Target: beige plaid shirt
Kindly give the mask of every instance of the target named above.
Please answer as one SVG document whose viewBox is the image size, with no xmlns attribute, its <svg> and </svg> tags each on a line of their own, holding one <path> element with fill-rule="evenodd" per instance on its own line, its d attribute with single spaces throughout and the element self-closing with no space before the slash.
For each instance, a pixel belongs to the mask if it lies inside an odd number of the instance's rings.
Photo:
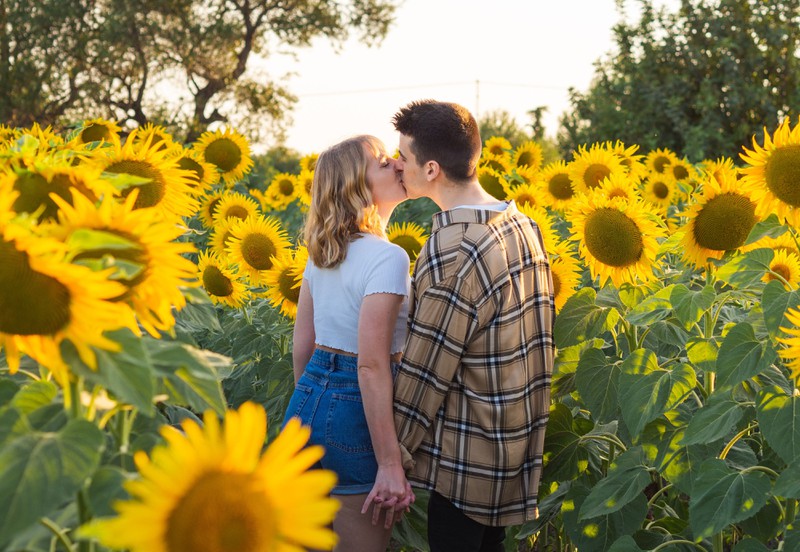
<svg viewBox="0 0 800 552">
<path fill-rule="evenodd" d="M 541 473 L 543 444 L 550 403 L 550 385 L 554 354 L 553 328 L 554 312 L 553 287 L 549 264 L 538 227 L 511 202 L 504 211 L 459 208 L 434 214 L 432 233 L 416 261 L 410 296 L 408 339 L 395 385 L 395 421 L 410 482 L 443 495 L 474 520 L 485 525 L 504 526 L 519 524 L 537 517 L 537 492 Z"/>
</svg>

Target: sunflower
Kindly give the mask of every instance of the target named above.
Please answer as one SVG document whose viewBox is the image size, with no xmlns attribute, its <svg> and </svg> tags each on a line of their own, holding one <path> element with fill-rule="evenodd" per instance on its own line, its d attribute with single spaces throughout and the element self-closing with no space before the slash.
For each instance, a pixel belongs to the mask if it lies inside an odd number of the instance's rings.
<svg viewBox="0 0 800 552">
<path fill-rule="evenodd" d="M 264 408 L 248 401 L 236 411 L 228 410 L 221 425 L 214 413 L 206 412 L 202 427 L 191 419 L 184 420 L 181 430 L 165 425 L 160 431 L 167 444 L 155 446 L 150 456 L 141 450 L 133 456 L 141 478 L 124 484 L 132 498 L 116 503 L 117 517 L 97 520 L 81 528 L 81 536 L 97 538 L 105 546 L 137 552 L 248 552 L 253 551 L 298 552 L 307 548 L 331 550 L 338 539 L 329 526 L 339 507 L 338 501 L 328 496 L 337 479 L 332 471 L 310 469 L 325 453 L 321 446 L 306 446 L 311 430 L 302 426 L 298 419 L 291 419 L 262 456 L 267 424 Z"/>
<path fill-rule="evenodd" d="M 499 200 L 505 200 L 509 191 L 509 186 L 506 180 L 496 171 L 488 167 L 479 167 L 477 171 L 478 179 L 484 190 Z"/>
<path fill-rule="evenodd" d="M 126 291 L 123 285 L 108 278 L 111 270 L 99 271 L 67 262 L 65 245 L 51 238 L 34 235 L 19 225 L 6 224 L 0 236 L 0 344 L 5 350 L 7 363 L 12 373 L 18 371 L 21 353 L 27 354 L 52 372 L 62 387 L 68 382 L 68 367 L 60 355 L 60 343 L 67 339 L 74 345 L 83 361 L 92 368 L 96 368 L 96 357 L 91 347 L 118 351 L 119 344 L 105 337 L 103 332 L 126 327 L 137 329 L 128 305 L 111 301 Z"/>
<path fill-rule="evenodd" d="M 232 185 L 243 177 L 253 167 L 253 162 L 250 156 L 250 149 L 247 141 L 241 134 L 227 127 L 224 131 L 218 130 L 214 132 L 210 131 L 204 132 L 193 146 L 194 150 L 198 152 L 203 160 L 215 166 L 219 172 L 221 177 L 228 185 Z"/>
<path fill-rule="evenodd" d="M 542 153 L 542 149 L 540 145 L 533 141 L 526 141 L 516 148 L 513 153 L 512 159 L 513 165 L 519 168 L 524 167 L 528 167 L 538 171 L 541 167 L 543 157 Z"/>
<path fill-rule="evenodd" d="M 800 387 L 800 311 L 791 307 L 785 313 L 786 319 L 794 326 L 790 328 L 782 327 L 780 329 L 791 337 L 778 337 L 777 340 L 787 346 L 778 352 L 790 371 L 790 376 L 796 388 Z"/>
<path fill-rule="evenodd" d="M 644 199 L 659 209 L 666 210 L 669 206 L 673 204 L 677 191 L 676 181 L 666 171 L 662 174 L 656 173 L 650 173 L 641 184 L 642 188 L 642 194 Z"/>
<path fill-rule="evenodd" d="M 232 236 L 229 241 L 227 251 L 230 261 L 239 265 L 240 271 L 245 274 L 252 285 L 260 285 L 263 280 L 266 271 L 273 267 L 274 259 L 280 257 L 284 250 L 290 247 L 290 243 L 277 218 L 260 215 L 239 222 L 231 228 Z"/>
<path fill-rule="evenodd" d="M 200 206 L 198 216 L 202 224 L 207 228 L 214 228 L 214 216 L 219 203 L 226 192 L 221 190 L 217 190 L 208 193 L 200 199 Z"/>
<path fill-rule="evenodd" d="M 319 155 L 318 153 L 311 153 L 302 157 L 299 161 L 301 172 L 305 171 L 313 173 L 315 171 L 316 165 Z"/>
<path fill-rule="evenodd" d="M 795 252 L 789 252 L 785 250 L 776 250 L 770 265 L 770 270 L 763 276 L 762 281 L 767 282 L 774 280 L 780 280 L 788 290 L 797 289 L 800 282 L 800 256 Z"/>
<path fill-rule="evenodd" d="M 721 259 L 726 251 L 738 250 L 745 242 L 750 232 L 759 219 L 749 188 L 728 174 L 723 174 L 720 182 L 713 178 L 708 178 L 703 181 L 703 194 L 694 194 L 695 201 L 684 214 L 689 220 L 685 226 L 682 241 L 684 258 L 699 268 L 705 268 L 708 258 Z"/>
<path fill-rule="evenodd" d="M 595 188 L 606 178 L 613 174 L 624 174 L 626 171 L 617 155 L 601 147 L 594 145 L 590 149 L 580 148 L 572 160 L 567 166 L 573 190 L 579 193 Z"/>
<path fill-rule="evenodd" d="M 116 122 L 100 118 L 97 118 L 84 121 L 79 131 L 74 138 L 75 142 L 79 144 L 86 144 L 94 142 L 119 142 L 120 138 L 121 127 Z"/>
<path fill-rule="evenodd" d="M 502 157 L 510 157 L 510 152 L 512 149 L 512 145 L 505 137 L 499 136 L 492 136 L 486 140 L 484 144 L 483 153 L 486 154 Z"/>
<path fill-rule="evenodd" d="M 528 167 L 516 167 L 511 170 L 511 172 L 504 175 L 504 179 L 508 182 L 510 190 L 512 190 L 519 186 L 524 184 L 536 186 L 539 178 L 539 170 Z"/>
<path fill-rule="evenodd" d="M 610 279 L 617 288 L 624 282 L 635 283 L 637 279 L 647 281 L 653 278 L 653 266 L 658 245 L 657 239 L 665 236 L 665 230 L 646 203 L 639 201 L 629 202 L 622 198 L 608 198 L 597 190 L 579 197 L 570 213 L 572 224 L 572 240 L 578 242 L 580 253 L 588 266 L 593 280 L 599 276 L 601 287 Z"/>
<path fill-rule="evenodd" d="M 550 264 L 552 276 L 555 306 L 556 312 L 560 311 L 568 299 L 576 292 L 581 280 L 582 268 L 578 260 L 568 246 L 559 243 L 550 254 Z"/>
<path fill-rule="evenodd" d="M 272 268 L 265 273 L 263 284 L 268 287 L 264 295 L 273 307 L 278 308 L 283 315 L 292 320 L 296 319 L 298 302 L 302 280 L 302 275 L 308 260 L 308 253 L 306 248 L 302 246 L 293 251 L 286 250 L 276 258 Z"/>
<path fill-rule="evenodd" d="M 298 197 L 303 205 L 310 206 L 311 202 L 311 195 L 314 177 L 314 171 L 302 170 L 297 177 L 298 187 Z"/>
<path fill-rule="evenodd" d="M 596 189 L 607 197 L 612 198 L 618 197 L 626 199 L 628 201 L 635 201 L 641 199 L 639 192 L 635 184 L 635 179 L 628 174 L 617 173 L 611 175 L 602 181 Z"/>
<path fill-rule="evenodd" d="M 558 235 L 554 228 L 554 222 L 552 218 L 543 207 L 531 205 L 519 205 L 520 212 L 532 219 L 538 226 L 541 233 L 546 251 L 550 251 L 554 250 L 559 239 Z"/>
<path fill-rule="evenodd" d="M 756 203 L 758 216 L 764 218 L 775 212 L 780 219 L 795 227 L 800 226 L 800 124 L 791 129 L 788 117 L 777 127 L 772 138 L 764 128 L 764 147 L 758 145 L 754 135 L 753 140 L 753 151 L 746 148 L 740 156 L 749 166 L 742 169 L 743 179 L 746 183 L 753 185 L 753 199 Z"/>
<path fill-rule="evenodd" d="M 223 219 L 230 218 L 236 218 L 240 220 L 244 220 L 248 218 L 259 214 L 258 206 L 255 200 L 238 192 L 226 191 L 221 197 L 216 206 L 214 211 L 212 220 L 216 223 Z"/>
<path fill-rule="evenodd" d="M 721 157 L 715 161 L 709 160 L 704 161 L 701 165 L 701 169 L 703 174 L 716 180 L 719 181 L 723 178 L 723 173 L 729 173 L 730 177 L 735 178 L 737 177 L 737 170 L 732 159 L 724 157 Z"/>
<path fill-rule="evenodd" d="M 148 123 L 143 126 L 134 129 L 129 136 L 127 140 L 133 140 L 138 146 L 149 142 L 155 150 L 162 151 L 166 151 L 173 155 L 177 154 L 183 151 L 183 146 L 173 140 L 173 136 L 162 126 Z"/>
<path fill-rule="evenodd" d="M 500 174 L 506 174 L 511 171 L 512 167 L 509 157 L 484 152 L 479 161 L 479 168 L 489 168 Z"/>
<path fill-rule="evenodd" d="M 136 145 L 135 140 L 127 139 L 123 147 L 118 144 L 106 149 L 106 155 L 93 158 L 95 166 L 105 173 L 112 175 L 124 175 L 144 180 L 139 183 L 126 182 L 120 194 L 125 198 L 135 189 L 139 189 L 135 208 L 154 207 L 170 218 L 175 217 L 192 216 L 196 211 L 199 205 L 192 195 L 193 191 L 192 172 L 179 168 L 176 159 L 168 157 L 168 152 L 159 150 L 158 145 L 152 145 L 152 137 Z"/>
<path fill-rule="evenodd" d="M 13 142 L 18 139 L 21 134 L 19 130 L 2 124 L 0 124 L 0 150 Z"/>
<path fill-rule="evenodd" d="M 287 206 L 299 196 L 299 184 L 297 176 L 289 173 L 278 173 L 273 178 L 264 195 L 271 207 L 277 210 L 283 209 Z"/>
<path fill-rule="evenodd" d="M 787 253 L 792 253 L 800 256 L 800 251 L 796 242 L 791 232 L 787 232 L 776 237 L 765 236 L 753 243 L 740 247 L 738 251 L 745 252 L 760 248 L 768 248 L 772 249 L 776 252 L 783 251 Z"/>
<path fill-rule="evenodd" d="M 575 194 L 569 174 L 567 164 L 562 160 L 558 160 L 550 163 L 544 167 L 539 175 L 538 180 L 542 193 L 542 203 L 550 207 L 555 210 L 562 211 L 569 205 L 570 205 Z"/>
<path fill-rule="evenodd" d="M 639 145 L 626 146 L 622 141 L 618 140 L 612 144 L 610 141 L 604 143 L 603 147 L 617 156 L 620 160 L 628 175 L 634 182 L 638 182 L 642 180 L 646 174 L 647 170 L 643 162 L 644 156 L 635 154 L 639 150 Z"/>
<path fill-rule="evenodd" d="M 249 299 L 251 295 L 246 284 L 239 278 L 235 272 L 223 258 L 214 251 L 204 251 L 199 254 L 198 265 L 198 277 L 208 295 L 214 303 L 226 305 L 235 308 L 243 306 Z"/>
<path fill-rule="evenodd" d="M 526 206 L 524 205 L 536 206 L 540 201 L 538 194 L 538 190 L 536 186 L 524 183 L 511 188 L 508 194 L 507 198 L 515 201 L 518 206 Z"/>
<path fill-rule="evenodd" d="M 221 258 L 227 258 L 226 248 L 230 245 L 230 240 L 233 236 L 230 229 L 242 220 L 235 217 L 219 219 L 214 225 L 211 232 L 207 246 Z"/>
<path fill-rule="evenodd" d="M 201 195 L 208 192 L 219 180 L 219 174 L 215 167 L 209 163 L 205 162 L 194 150 L 186 149 L 181 149 L 176 155 L 178 167 L 191 173 L 192 192 L 197 195 Z"/>
<path fill-rule="evenodd" d="M 411 222 L 407 222 L 402 224 L 396 223 L 390 225 L 386 232 L 388 240 L 404 249 L 408 255 L 410 260 L 410 270 L 413 271 L 415 261 L 419 253 L 427 238 L 424 229 L 415 223 Z"/>
<path fill-rule="evenodd" d="M 667 173 L 677 182 L 689 182 L 697 178 L 697 172 L 693 165 L 684 158 L 680 159 L 676 157 L 672 164 L 667 167 L 665 171 Z"/>
<path fill-rule="evenodd" d="M 127 302 L 134 311 L 140 324 L 154 337 L 159 337 L 159 330 L 168 331 L 175 325 L 174 311 L 182 309 L 186 304 L 181 288 L 196 285 L 196 267 L 185 255 L 194 251 L 194 245 L 176 240 L 184 233 L 180 226 L 164 220 L 155 209 L 135 209 L 136 195 L 135 190 L 121 204 L 111 196 L 105 196 L 98 206 L 80 194 L 75 194 L 73 205 L 59 199 L 59 228 L 54 229 L 71 249 L 73 263 L 113 268 L 110 278 L 124 285 L 126 290 L 112 300 Z"/>
<path fill-rule="evenodd" d="M 675 153 L 665 148 L 659 148 L 649 152 L 645 158 L 645 164 L 648 171 L 660 174 L 662 174 L 666 172 L 668 166 L 672 165 L 677 159 Z"/>
</svg>

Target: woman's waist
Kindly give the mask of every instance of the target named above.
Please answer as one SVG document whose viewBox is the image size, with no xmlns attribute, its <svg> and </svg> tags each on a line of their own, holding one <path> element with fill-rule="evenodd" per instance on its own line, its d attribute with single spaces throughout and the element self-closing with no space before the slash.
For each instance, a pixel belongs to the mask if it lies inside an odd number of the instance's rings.
<svg viewBox="0 0 800 552">
<path fill-rule="evenodd" d="M 315 349 L 327 355 L 335 355 L 332 360 L 336 360 L 336 357 L 341 357 L 347 364 L 354 363 L 357 365 L 358 354 L 353 352 L 343 350 L 328 346 L 317 344 L 315 344 Z M 390 363 L 400 363 L 402 356 L 402 352 L 397 352 L 389 355 Z"/>
</svg>

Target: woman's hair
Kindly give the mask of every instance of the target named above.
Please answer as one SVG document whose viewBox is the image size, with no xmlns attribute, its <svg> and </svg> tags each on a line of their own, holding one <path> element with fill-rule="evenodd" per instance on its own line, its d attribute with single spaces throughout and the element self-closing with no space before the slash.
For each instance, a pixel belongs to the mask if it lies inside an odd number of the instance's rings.
<svg viewBox="0 0 800 552">
<path fill-rule="evenodd" d="M 366 173 L 369 159 L 367 149 L 377 152 L 383 149 L 382 142 L 373 136 L 363 135 L 348 139 L 329 148 L 320 154 L 317 160 L 311 192 L 311 202 L 303 233 L 310 259 L 319 268 L 333 268 L 344 260 L 349 243 L 358 237 L 359 231 L 384 236 L 383 225 L 372 199 L 372 194 L 366 179 Z"/>
</svg>

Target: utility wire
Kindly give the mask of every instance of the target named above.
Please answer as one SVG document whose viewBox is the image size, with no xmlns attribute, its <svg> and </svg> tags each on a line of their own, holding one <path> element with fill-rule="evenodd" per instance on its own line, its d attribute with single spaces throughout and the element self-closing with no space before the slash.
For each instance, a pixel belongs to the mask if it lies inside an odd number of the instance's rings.
<svg viewBox="0 0 800 552">
<path fill-rule="evenodd" d="M 523 88 L 540 89 L 567 90 L 569 87 L 565 86 L 533 84 L 523 83 L 502 83 L 482 80 L 480 81 L 469 81 L 440 83 L 387 87 L 367 89 L 299 93 L 297 95 L 299 98 L 312 97 L 344 95 L 398 91 L 425 88 L 452 86 L 473 86 L 477 84 L 483 85 L 513 87 Z"/>
</svg>

